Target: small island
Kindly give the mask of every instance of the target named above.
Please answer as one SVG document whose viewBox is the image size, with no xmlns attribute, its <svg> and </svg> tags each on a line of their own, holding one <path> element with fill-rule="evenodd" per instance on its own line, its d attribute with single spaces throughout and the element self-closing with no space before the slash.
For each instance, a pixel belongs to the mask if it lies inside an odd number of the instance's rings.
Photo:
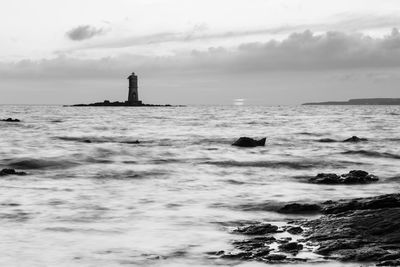
<svg viewBox="0 0 400 267">
<path fill-rule="evenodd" d="M 131 107 L 133 106 L 138 107 L 142 106 L 161 107 L 172 107 L 173 105 L 168 104 L 164 105 L 151 104 L 147 104 L 141 103 L 143 102 L 139 100 L 138 91 L 138 77 L 133 71 L 132 74 L 128 77 L 129 83 L 129 87 L 128 100 L 123 102 L 118 101 L 114 102 L 110 102 L 109 100 L 104 100 L 103 102 L 99 102 L 87 104 L 76 104 L 71 106 L 76 107 L 98 106 L 112 106 L 117 107 L 122 106 Z M 184 105 L 174 105 L 175 108 L 176 107 L 181 107 Z"/>
<path fill-rule="evenodd" d="M 367 98 L 363 99 L 351 99 L 347 101 L 333 101 L 323 102 L 307 103 L 301 104 L 304 105 L 400 105 L 400 98 Z"/>
</svg>

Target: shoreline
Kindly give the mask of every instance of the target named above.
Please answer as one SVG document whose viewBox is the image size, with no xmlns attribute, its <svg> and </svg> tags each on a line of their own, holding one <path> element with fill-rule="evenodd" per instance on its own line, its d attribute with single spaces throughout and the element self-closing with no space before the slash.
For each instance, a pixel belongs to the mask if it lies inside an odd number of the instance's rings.
<svg viewBox="0 0 400 267">
<path fill-rule="evenodd" d="M 236 222 L 231 234 L 240 235 L 244 238 L 231 241 L 234 249 L 228 252 L 224 251 L 209 252 L 208 255 L 212 258 L 218 258 L 243 261 L 256 261 L 271 264 L 318 263 L 337 262 L 374 264 L 376 266 L 400 266 L 400 230 L 398 226 L 400 218 L 400 194 L 385 194 L 372 197 L 341 199 L 337 201 L 330 200 L 318 203 L 300 203 L 290 202 L 282 204 L 275 212 L 288 215 L 293 215 L 295 219 L 283 221 Z M 310 218 L 310 215 L 319 215 L 318 218 Z"/>
</svg>

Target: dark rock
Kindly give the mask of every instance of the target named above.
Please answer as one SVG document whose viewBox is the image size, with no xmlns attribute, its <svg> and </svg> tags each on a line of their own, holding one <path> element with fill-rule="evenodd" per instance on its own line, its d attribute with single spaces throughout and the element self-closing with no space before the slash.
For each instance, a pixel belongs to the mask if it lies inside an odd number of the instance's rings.
<svg viewBox="0 0 400 267">
<path fill-rule="evenodd" d="M 245 240 L 235 241 L 232 243 L 235 248 L 241 250 L 246 251 L 250 251 L 258 249 L 270 244 L 276 241 L 276 239 L 274 237 L 270 236 L 265 236 L 261 237 L 256 237 L 251 239 Z"/>
<path fill-rule="evenodd" d="M 287 252 L 296 253 L 301 250 L 303 249 L 303 245 L 296 242 L 290 242 L 278 246 L 278 248 L 282 251 Z"/>
<path fill-rule="evenodd" d="M 24 172 L 18 172 L 14 169 L 2 169 L 0 172 L 0 176 L 13 175 L 20 175 L 18 176 L 26 175 L 26 173 Z"/>
<path fill-rule="evenodd" d="M 293 226 L 291 227 L 289 227 L 285 230 L 289 233 L 295 235 L 301 234 L 303 231 L 303 229 L 302 228 L 297 226 L 298 227 Z"/>
<path fill-rule="evenodd" d="M 320 184 L 336 184 L 340 183 L 340 176 L 336 175 L 338 174 L 330 173 L 319 173 L 318 175 L 314 177 L 309 179 L 310 182 Z"/>
<path fill-rule="evenodd" d="M 368 139 L 364 138 L 360 138 L 356 136 L 351 136 L 353 137 L 343 140 L 343 142 L 357 142 L 368 141 Z"/>
<path fill-rule="evenodd" d="M 347 200 L 330 201 L 323 203 L 324 206 L 321 213 L 328 214 L 334 214 L 351 211 L 362 210 L 372 210 L 379 209 L 396 208 L 400 208 L 400 194 L 388 194 L 374 197 L 364 198 L 359 198 Z"/>
<path fill-rule="evenodd" d="M 19 121 L 21 120 L 17 119 L 8 118 L 6 119 L 1 120 L 1 121 L 8 122 L 21 122 Z"/>
<path fill-rule="evenodd" d="M 134 140 L 136 141 L 128 141 L 125 143 L 130 144 L 140 144 L 140 141 L 138 140 Z"/>
<path fill-rule="evenodd" d="M 257 258 L 262 257 L 263 257 L 269 254 L 272 249 L 271 249 L 267 246 L 262 248 L 261 248 L 254 251 L 253 253 L 253 257 Z"/>
<path fill-rule="evenodd" d="M 353 170 L 348 173 L 349 174 L 344 174 L 340 176 L 336 174 L 332 173 L 321 173 L 316 176 L 309 179 L 309 182 L 319 184 L 365 184 L 375 182 L 379 180 L 379 178 L 364 171 L 360 170 Z"/>
<path fill-rule="evenodd" d="M 310 241 L 314 243 L 318 246 L 316 253 L 330 257 L 336 255 L 341 261 L 372 262 L 383 264 L 379 266 L 390 266 L 400 259 L 400 194 L 392 194 L 375 197 L 348 200 L 330 201 L 323 203 L 322 213 L 328 214 L 317 219 L 308 221 L 304 221 L 300 223 L 308 228 L 305 232 L 306 241 Z"/>
<path fill-rule="evenodd" d="M 235 141 L 232 145 L 234 146 L 245 147 L 252 147 L 261 146 L 265 146 L 266 138 L 263 138 L 259 140 L 257 140 L 247 137 L 240 137 L 239 139 Z"/>
<path fill-rule="evenodd" d="M 279 213 L 292 214 L 311 214 L 320 212 L 321 208 L 322 207 L 316 204 L 308 204 L 294 203 L 290 203 L 292 204 L 287 204 L 278 210 Z"/>
<path fill-rule="evenodd" d="M 278 227 L 274 225 L 270 224 L 257 224 L 255 225 L 251 225 L 243 227 L 238 228 L 233 231 L 236 233 L 238 233 L 246 235 L 264 235 L 270 233 L 275 233 L 278 231 Z"/>
<path fill-rule="evenodd" d="M 395 260 L 396 260 L 400 259 L 400 253 L 394 253 L 392 254 L 388 254 L 380 258 L 379 257 L 379 261 Z"/>
<path fill-rule="evenodd" d="M 325 143 L 331 143 L 338 142 L 336 140 L 328 138 L 322 138 L 324 139 L 319 139 L 318 142 Z"/>
<path fill-rule="evenodd" d="M 240 252 L 236 253 L 230 253 L 222 255 L 221 258 L 230 259 L 234 259 L 247 260 L 252 259 L 253 254 L 250 252 Z"/>
<path fill-rule="evenodd" d="M 266 255 L 265 259 L 271 261 L 281 261 L 286 259 L 287 257 L 286 255 L 280 254 L 271 254 L 267 256 Z"/>
<path fill-rule="evenodd" d="M 373 175 L 371 175 L 367 172 L 359 170 L 352 170 L 354 171 L 350 171 L 348 174 L 344 174 L 340 177 L 344 180 L 343 183 L 348 184 L 361 184 L 375 182 L 379 180 L 379 178 Z"/>
<path fill-rule="evenodd" d="M 388 261 L 383 261 L 379 262 L 376 266 L 400 266 L 400 260 L 386 260 Z"/>
<path fill-rule="evenodd" d="M 84 143 L 92 143 L 92 141 L 88 139 L 83 140 Z"/>
</svg>

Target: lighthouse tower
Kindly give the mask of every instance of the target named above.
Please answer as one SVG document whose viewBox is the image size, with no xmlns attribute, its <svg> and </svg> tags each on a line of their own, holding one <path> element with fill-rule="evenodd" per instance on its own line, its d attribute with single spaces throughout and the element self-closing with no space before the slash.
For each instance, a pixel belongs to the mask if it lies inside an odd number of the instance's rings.
<svg viewBox="0 0 400 267">
<path fill-rule="evenodd" d="M 142 105 L 142 103 L 143 102 L 139 101 L 138 90 L 138 78 L 133 71 L 132 74 L 128 77 L 129 83 L 128 106 L 129 105 L 134 106 L 138 105 Z"/>
</svg>

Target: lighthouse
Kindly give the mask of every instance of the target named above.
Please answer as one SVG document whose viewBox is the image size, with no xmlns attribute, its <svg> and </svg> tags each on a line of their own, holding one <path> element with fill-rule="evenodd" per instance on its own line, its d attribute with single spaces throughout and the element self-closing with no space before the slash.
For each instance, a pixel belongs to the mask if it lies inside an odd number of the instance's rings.
<svg viewBox="0 0 400 267">
<path fill-rule="evenodd" d="M 142 105 L 142 103 L 139 99 L 138 92 L 138 78 L 133 71 L 132 74 L 128 77 L 129 83 L 128 106 L 129 105 L 133 106 Z"/>
</svg>

